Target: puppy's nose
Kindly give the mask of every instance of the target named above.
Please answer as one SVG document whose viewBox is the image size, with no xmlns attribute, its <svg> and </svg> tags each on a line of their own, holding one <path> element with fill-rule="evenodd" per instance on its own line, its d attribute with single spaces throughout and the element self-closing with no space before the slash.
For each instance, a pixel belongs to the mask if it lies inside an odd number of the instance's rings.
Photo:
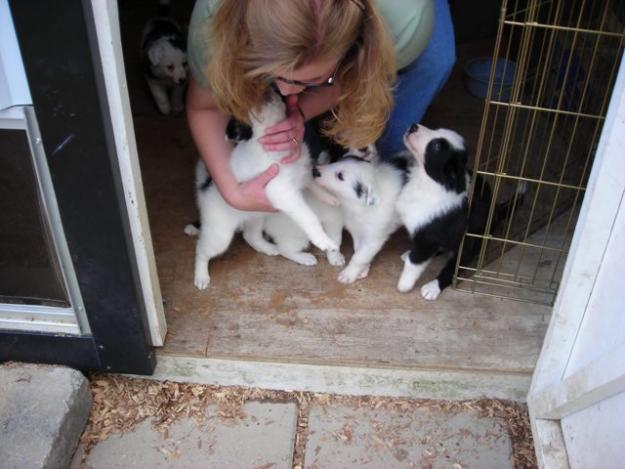
<svg viewBox="0 0 625 469">
<path fill-rule="evenodd" d="M 318 167 L 313 166 L 312 170 L 312 174 L 313 178 L 316 178 L 321 177 L 321 174 L 317 168 Z"/>
<path fill-rule="evenodd" d="M 419 124 L 415 123 L 414 123 L 410 126 L 409 131 L 409 133 L 413 133 L 417 132 L 419 128 Z"/>
</svg>

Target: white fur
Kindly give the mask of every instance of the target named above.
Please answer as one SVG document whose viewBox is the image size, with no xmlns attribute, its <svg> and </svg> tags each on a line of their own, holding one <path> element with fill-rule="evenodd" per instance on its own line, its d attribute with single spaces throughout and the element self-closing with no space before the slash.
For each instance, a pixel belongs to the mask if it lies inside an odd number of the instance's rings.
<svg viewBox="0 0 625 469">
<path fill-rule="evenodd" d="M 172 19 L 159 17 L 149 21 L 144 30 L 142 44 L 144 66 L 148 67 L 151 74 L 145 73 L 144 76 L 152 95 L 159 110 L 162 114 L 168 114 L 172 111 L 177 112 L 184 108 L 184 95 L 188 72 L 186 51 L 174 46 L 171 36 L 165 35 L 155 40 L 148 45 L 144 42 L 157 23 L 165 21 L 178 30 L 181 39 L 183 34 Z"/>
<path fill-rule="evenodd" d="M 337 277 L 340 283 L 352 283 L 356 280 L 367 276 L 371 262 L 390 236 L 402 224 L 395 209 L 395 202 L 401 188 L 403 176 L 399 170 L 387 164 L 371 163 L 349 159 L 318 167 L 320 175 L 313 181 L 326 189 L 339 199 L 346 227 L 352 237 L 354 246 L 354 253 L 347 266 Z M 358 183 L 362 185 L 363 192 L 361 197 L 357 196 L 353 186 Z M 339 172 L 343 180 L 338 178 Z"/>
<path fill-rule="evenodd" d="M 262 234 L 264 213 L 237 210 L 226 203 L 213 183 L 208 189 L 198 192 L 198 206 L 200 214 L 201 229 L 196 248 L 195 271 L 195 286 L 200 289 L 205 289 L 210 281 L 208 266 L 210 260 L 227 249 L 235 232 L 241 229 L 247 242 L 261 252 L 271 255 L 279 254 L 276 246 L 264 240 Z M 280 172 L 266 185 L 266 193 L 269 200 L 275 208 L 289 216 L 306 234 L 313 244 L 323 250 L 338 250 L 337 244 L 324 231 L 318 218 L 304 198 L 302 191 L 312 180 L 310 156 L 306 144 L 301 144 L 300 156 L 295 162 L 280 166 Z M 240 182 L 248 180 L 260 174 L 271 165 L 279 162 L 289 152 L 266 152 L 257 139 L 266 133 L 266 129 L 284 119 L 285 115 L 285 105 L 277 95 L 273 94 L 257 116 L 251 115 L 253 134 L 252 139 L 240 142 L 233 151 L 230 160 L 231 167 L 235 178 Z"/>
<path fill-rule="evenodd" d="M 421 294 L 423 298 L 429 301 L 433 301 L 437 299 L 441 292 L 438 279 L 435 279 L 425 284 L 421 288 Z"/>
<path fill-rule="evenodd" d="M 286 258 L 303 265 L 315 265 L 318 261 L 312 253 L 302 252 L 309 247 L 309 240 L 304 231 L 295 224 L 292 219 L 280 212 L 265 217 L 264 224 L 264 231 L 272 238 L 276 245 L 279 254 Z M 340 208 L 328 204 L 322 201 L 309 190 L 304 190 L 304 196 L 305 200 L 318 217 L 324 229 L 340 249 L 344 219 Z M 327 259 L 330 264 L 336 266 L 344 266 L 345 260 L 339 249 L 328 249 L 326 253 Z"/>
</svg>

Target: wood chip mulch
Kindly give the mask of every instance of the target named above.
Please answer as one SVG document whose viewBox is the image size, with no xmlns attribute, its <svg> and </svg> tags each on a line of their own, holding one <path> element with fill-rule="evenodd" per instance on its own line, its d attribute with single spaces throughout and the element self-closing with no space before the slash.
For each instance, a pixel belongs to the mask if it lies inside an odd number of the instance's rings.
<svg viewBox="0 0 625 469">
<path fill-rule="evenodd" d="M 461 412 L 470 412 L 480 416 L 498 419 L 508 430 L 512 443 L 514 468 L 537 468 L 526 405 L 514 402 L 497 400 L 476 400 L 456 401 L 424 400 L 367 396 L 348 396 L 317 393 L 276 391 L 253 388 L 229 387 L 132 378 L 123 376 L 95 374 L 89 377 L 93 401 L 86 429 L 81 438 L 84 464 L 91 449 L 98 443 L 113 434 L 127 432 L 140 422 L 150 418 L 153 429 L 166 435 L 171 424 L 180 418 L 194 418 L 199 424 L 205 420 L 207 405 L 217 405 L 218 417 L 226 421 L 244 417 L 243 406 L 247 401 L 296 402 L 298 407 L 298 416 L 293 463 L 292 468 L 299 469 L 303 468 L 305 447 L 308 436 L 308 417 L 311 404 L 326 406 L 337 404 L 358 408 L 380 409 L 401 412 L 424 408 L 454 413 Z M 350 438 L 350 429 L 343 429 L 337 437 Z"/>
</svg>

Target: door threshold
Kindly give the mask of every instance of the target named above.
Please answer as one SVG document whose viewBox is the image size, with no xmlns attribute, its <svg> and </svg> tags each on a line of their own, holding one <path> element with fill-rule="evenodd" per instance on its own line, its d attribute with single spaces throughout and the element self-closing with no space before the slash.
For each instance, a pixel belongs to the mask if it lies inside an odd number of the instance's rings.
<svg viewBox="0 0 625 469">
<path fill-rule="evenodd" d="M 525 402 L 531 379 L 531 373 L 501 371 L 418 369 L 326 365 L 214 358 L 170 354 L 157 352 L 157 366 L 151 379 L 225 386 L 257 387 L 264 389 L 352 395 L 365 395 L 419 399 L 465 400 L 489 398 Z"/>
</svg>

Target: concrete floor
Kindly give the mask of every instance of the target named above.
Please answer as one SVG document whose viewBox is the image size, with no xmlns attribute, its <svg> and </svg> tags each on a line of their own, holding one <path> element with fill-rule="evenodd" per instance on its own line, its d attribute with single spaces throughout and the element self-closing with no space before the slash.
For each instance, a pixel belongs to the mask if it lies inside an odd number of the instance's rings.
<svg viewBox="0 0 625 469">
<path fill-rule="evenodd" d="M 92 377 L 91 388 L 94 399 L 88 423 L 71 465 L 72 469 L 125 468 L 244 468 L 267 469 L 290 468 L 298 469 L 345 468 L 491 468 L 536 467 L 526 409 L 523 405 L 491 400 L 469 401 L 443 401 L 341 396 L 315 393 L 298 393 L 234 387 L 219 387 L 135 379 L 108 375 L 100 375 Z"/>
</svg>

